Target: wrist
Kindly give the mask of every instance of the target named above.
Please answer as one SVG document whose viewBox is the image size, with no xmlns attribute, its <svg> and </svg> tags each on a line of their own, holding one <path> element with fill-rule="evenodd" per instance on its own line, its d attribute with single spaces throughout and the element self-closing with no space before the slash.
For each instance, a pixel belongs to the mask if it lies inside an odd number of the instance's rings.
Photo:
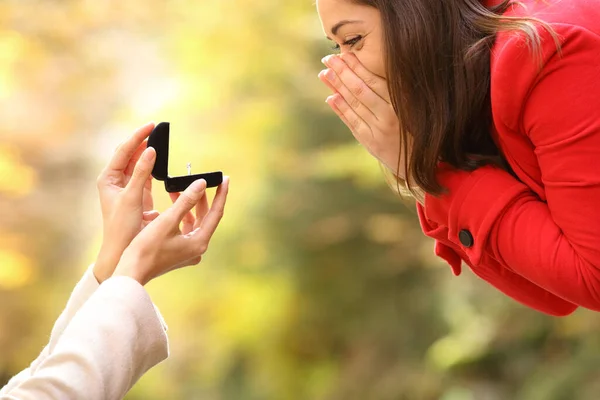
<svg viewBox="0 0 600 400">
<path fill-rule="evenodd" d="M 143 286 L 149 281 L 149 280 L 140 267 L 144 261 L 143 261 L 141 256 L 132 252 L 126 250 L 121 258 L 118 262 L 114 271 L 113 276 L 125 276 L 131 278 L 135 280 Z"/>
<path fill-rule="evenodd" d="M 107 248 L 103 245 L 100 250 L 95 265 L 94 263 L 93 272 L 99 283 L 101 283 L 111 277 L 118 263 L 121 256 L 121 253 Z"/>
</svg>

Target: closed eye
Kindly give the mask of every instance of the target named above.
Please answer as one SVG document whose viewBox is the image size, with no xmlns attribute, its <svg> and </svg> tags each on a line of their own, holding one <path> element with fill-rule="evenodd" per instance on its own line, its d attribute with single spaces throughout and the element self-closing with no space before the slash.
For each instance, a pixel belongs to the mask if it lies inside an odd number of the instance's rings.
<svg viewBox="0 0 600 400">
<path fill-rule="evenodd" d="M 354 47 L 357 44 L 363 39 L 363 37 L 359 35 L 342 43 L 343 46 L 350 46 L 350 48 Z M 337 44 L 331 48 L 333 48 L 333 50 L 339 51 L 341 47 L 339 46 L 341 45 Z"/>
</svg>

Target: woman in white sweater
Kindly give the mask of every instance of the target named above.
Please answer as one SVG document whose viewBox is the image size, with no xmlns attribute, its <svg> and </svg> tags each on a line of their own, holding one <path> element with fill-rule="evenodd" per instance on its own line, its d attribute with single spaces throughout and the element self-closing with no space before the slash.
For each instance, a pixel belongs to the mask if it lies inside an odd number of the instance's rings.
<svg viewBox="0 0 600 400">
<path fill-rule="evenodd" d="M 199 263 L 223 215 L 228 189 L 228 177 L 220 186 L 210 207 L 205 193 L 206 181 L 197 181 L 184 192 L 173 197 L 174 205 L 162 214 L 152 210 L 151 173 L 156 156 L 154 149 L 146 147 L 146 140 L 155 125 L 148 123 L 120 145 L 97 181 L 103 217 L 103 242 L 96 262 L 86 272 L 75 288 L 64 310 L 54 325 L 49 342 L 38 357 L 28 368 L 12 378 L 6 386 L 0 390 L 0 400 L 53 400 L 62 399 L 110 400 L 121 399 L 143 374 L 168 357 L 168 344 L 165 323 L 143 286 L 151 280 L 174 269 Z M 191 212 L 195 205 L 195 217 Z"/>
</svg>

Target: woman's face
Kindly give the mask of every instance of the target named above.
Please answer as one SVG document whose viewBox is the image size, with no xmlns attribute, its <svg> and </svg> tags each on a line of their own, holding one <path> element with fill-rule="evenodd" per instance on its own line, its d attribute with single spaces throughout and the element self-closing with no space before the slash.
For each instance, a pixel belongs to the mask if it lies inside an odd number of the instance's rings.
<svg viewBox="0 0 600 400">
<path fill-rule="evenodd" d="M 340 53 L 352 52 L 356 55 L 364 66 L 373 73 L 386 79 L 384 56 L 383 33 L 381 23 L 380 12 L 373 7 L 357 4 L 350 0 L 317 0 L 317 8 L 324 32 L 328 39 L 332 40 L 335 46 L 339 46 Z"/>
</svg>

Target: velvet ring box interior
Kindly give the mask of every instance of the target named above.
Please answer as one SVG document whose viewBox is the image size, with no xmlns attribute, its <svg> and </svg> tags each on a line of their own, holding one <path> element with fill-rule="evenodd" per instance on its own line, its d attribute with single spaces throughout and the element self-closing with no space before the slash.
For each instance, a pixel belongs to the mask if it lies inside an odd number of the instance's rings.
<svg viewBox="0 0 600 400">
<path fill-rule="evenodd" d="M 205 180 L 208 188 L 219 186 L 223 181 L 223 173 L 219 171 L 215 172 L 206 173 L 173 177 L 168 176 L 169 152 L 169 147 L 170 125 L 168 122 L 160 122 L 154 129 L 148 139 L 147 146 L 155 148 L 156 154 L 156 161 L 151 175 L 156 179 L 165 182 L 166 191 L 171 193 L 183 191 L 196 180 L 201 179 Z"/>
</svg>

